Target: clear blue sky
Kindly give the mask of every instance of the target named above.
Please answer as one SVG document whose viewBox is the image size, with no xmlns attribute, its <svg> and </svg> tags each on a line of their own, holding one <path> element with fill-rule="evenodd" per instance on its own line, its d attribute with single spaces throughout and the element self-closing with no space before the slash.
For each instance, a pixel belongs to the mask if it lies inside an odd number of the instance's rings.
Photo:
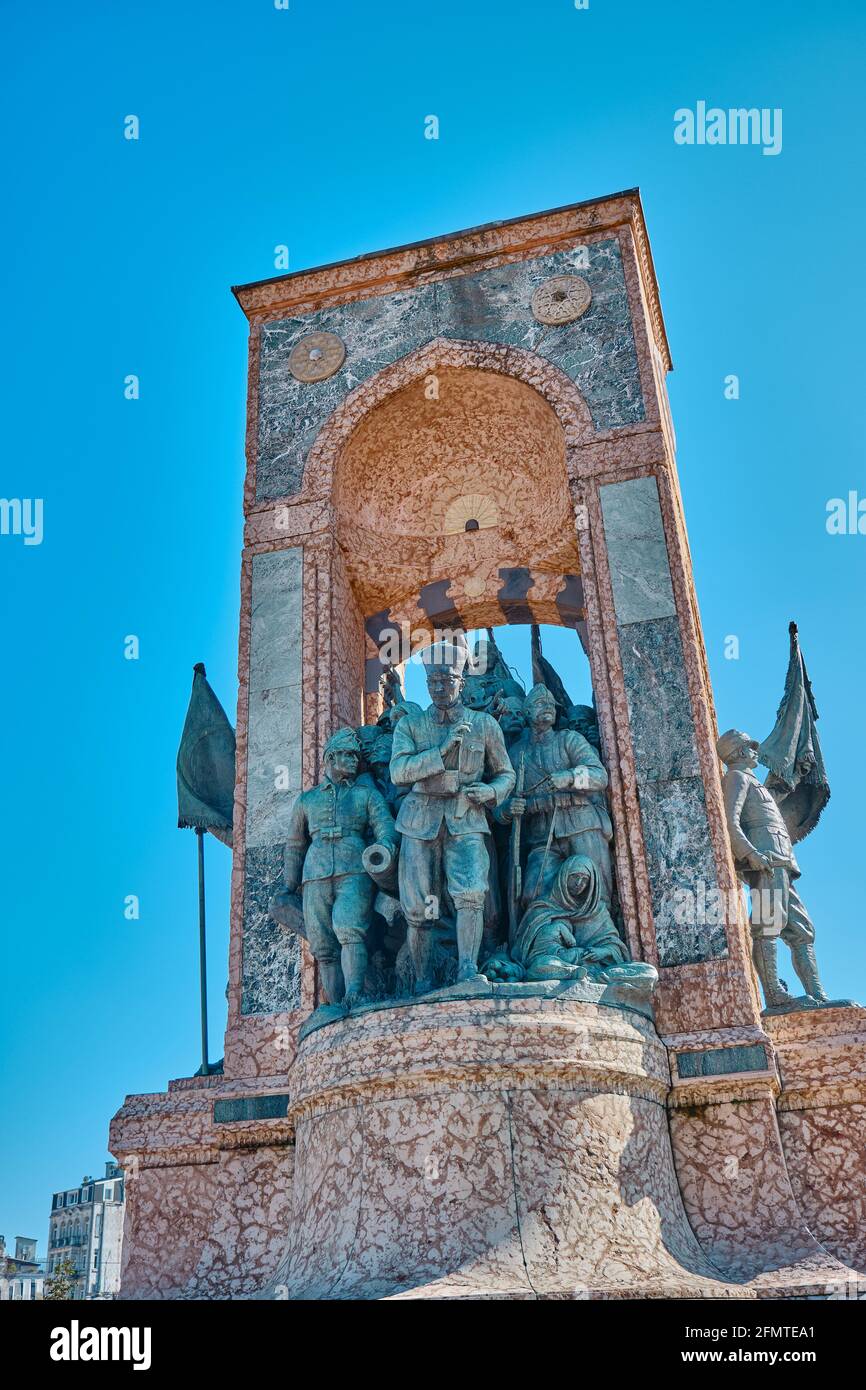
<svg viewBox="0 0 866 1390">
<path fill-rule="evenodd" d="M 0 536 L 5 669 L 0 692 L 3 738 L 0 1232 L 46 1238 L 49 1195 L 102 1165 L 110 1117 L 128 1092 L 156 1090 L 198 1065 L 195 840 L 175 827 L 174 759 L 195 660 L 201 660 L 234 721 L 247 327 L 228 287 L 274 274 L 273 247 L 287 243 L 293 269 L 641 185 L 676 369 L 669 381 L 693 557 L 720 721 L 767 734 L 783 687 L 789 617 L 797 617 L 815 688 L 834 799 L 800 857 L 829 989 L 866 998 L 866 948 L 861 922 L 865 536 L 828 536 L 826 501 L 866 487 L 862 420 L 863 36 L 863 3 L 664 4 L 595 0 L 582 12 L 568 0 L 351 3 L 293 0 L 287 13 L 265 0 L 4 4 L 2 302 L 3 461 L 0 496 L 44 498 L 43 545 Z M 783 108 L 783 151 L 674 144 L 674 110 L 697 104 Z M 211 1055 L 221 1056 L 226 968 L 229 853 L 209 838 Z M 123 140 L 123 118 L 140 116 L 141 140 Z M 124 401 L 123 380 L 140 375 L 141 399 Z M 726 374 L 740 375 L 740 400 L 723 398 Z M 126 895 L 140 896 L 140 921 L 124 920 Z M 725 635 L 740 637 L 740 660 L 724 660 Z M 440 117 L 439 142 L 422 138 L 428 114 Z M 126 635 L 140 637 L 140 660 L 124 660 Z"/>
</svg>

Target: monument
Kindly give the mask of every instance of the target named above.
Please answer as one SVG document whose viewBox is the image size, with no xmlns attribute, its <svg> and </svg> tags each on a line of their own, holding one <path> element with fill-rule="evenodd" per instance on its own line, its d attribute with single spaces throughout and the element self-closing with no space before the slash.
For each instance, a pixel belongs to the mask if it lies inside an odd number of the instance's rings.
<svg viewBox="0 0 866 1390">
<path fill-rule="evenodd" d="M 664 377 L 671 364 L 641 202 L 635 190 L 237 288 L 250 328 L 228 1014 L 223 1071 L 173 1080 L 165 1093 L 128 1097 L 111 1124 L 111 1149 L 128 1174 L 121 1298 L 838 1298 L 865 1267 L 866 1014 L 850 1001 L 829 1001 L 819 981 L 811 921 L 797 892 L 793 844 L 813 827 L 824 801 L 823 764 L 804 748 L 817 716 L 798 651 L 774 733 L 759 749 L 771 776 L 758 782 L 754 740 L 734 729 L 719 740 L 690 564 Z M 539 625 L 566 627 L 591 676 L 593 705 L 571 704 L 568 675 L 542 657 Z M 496 647 L 495 629 L 509 623 L 531 630 L 533 687 L 522 690 Z M 406 700 L 402 675 L 410 651 L 425 663 L 428 704 Z M 780 987 L 777 937 L 790 942 L 803 996 Z M 752 888 L 750 923 L 739 876 Z"/>
</svg>

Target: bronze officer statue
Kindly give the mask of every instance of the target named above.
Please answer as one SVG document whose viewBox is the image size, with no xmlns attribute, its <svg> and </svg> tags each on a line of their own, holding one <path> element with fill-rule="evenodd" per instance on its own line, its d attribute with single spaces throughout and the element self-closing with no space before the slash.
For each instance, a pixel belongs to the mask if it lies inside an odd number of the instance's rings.
<svg viewBox="0 0 866 1390">
<path fill-rule="evenodd" d="M 395 786 L 411 788 L 400 805 L 396 826 L 402 837 L 398 872 L 400 900 L 407 925 L 407 940 L 415 976 L 415 994 L 425 994 L 433 990 L 432 929 L 442 915 L 442 895 L 445 888 L 455 908 L 459 983 L 477 978 L 490 859 L 486 842 L 490 829 L 485 810 L 499 805 L 510 792 L 516 779 L 498 722 L 486 712 L 467 709 L 461 699 L 466 648 L 442 640 L 422 653 L 432 705 L 419 713 L 409 712 L 395 725 L 390 775 Z"/>
<path fill-rule="evenodd" d="M 752 900 L 751 924 L 754 962 L 769 1010 L 803 1007 L 803 1001 L 792 998 L 778 977 L 777 951 L 779 937 L 790 947 L 794 969 L 805 989 L 807 1005 L 829 1002 L 820 980 L 814 948 L 815 929 L 793 882 L 801 875 L 787 826 L 774 797 L 756 777 L 758 742 L 739 730 L 729 730 L 718 739 L 716 750 L 728 769 L 722 780 L 727 823 L 737 871 L 750 888 Z"/>
<path fill-rule="evenodd" d="M 329 739 L 324 752 L 325 777 L 319 785 L 299 795 L 293 809 L 285 849 L 286 896 L 292 895 L 302 883 L 304 931 L 320 970 L 324 990 L 330 1004 L 349 1008 L 362 1001 L 368 960 L 367 935 L 371 924 L 376 887 L 362 865 L 363 850 L 373 841 L 393 855 L 397 847 L 394 820 L 380 791 L 371 782 L 363 784 L 356 781 L 362 746 L 353 730 L 342 728 Z"/>
</svg>

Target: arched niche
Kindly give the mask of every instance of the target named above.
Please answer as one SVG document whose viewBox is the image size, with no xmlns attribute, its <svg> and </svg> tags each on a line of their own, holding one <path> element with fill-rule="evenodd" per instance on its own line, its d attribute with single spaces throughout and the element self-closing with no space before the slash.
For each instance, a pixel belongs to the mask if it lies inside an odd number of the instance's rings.
<svg viewBox="0 0 866 1390">
<path fill-rule="evenodd" d="M 380 647 L 384 631 L 405 626 L 410 636 L 450 625 L 468 629 L 537 622 L 575 629 L 589 657 L 591 683 L 599 702 L 599 725 L 609 770 L 614 821 L 624 830 L 622 796 L 593 554 L 577 467 L 580 450 L 595 438 L 587 407 L 572 381 L 533 353 L 516 347 L 437 339 L 389 366 L 353 390 L 327 420 L 310 451 L 300 503 L 328 507 L 329 529 L 305 549 L 305 646 L 304 785 L 319 779 L 323 744 L 336 726 L 375 722 L 379 712 Z M 618 832 L 618 875 L 631 940 L 637 928 L 626 862 L 628 834 Z"/>
<path fill-rule="evenodd" d="M 371 406 L 348 432 L 334 460 L 332 495 L 335 535 L 353 608 L 364 627 L 366 717 L 376 717 L 370 702 L 381 667 L 377 660 L 383 632 L 398 626 L 413 634 L 447 626 L 496 626 L 504 622 L 549 622 L 580 628 L 584 618 L 578 542 L 568 480 L 566 431 L 550 401 L 526 381 L 483 366 L 422 363 L 427 369 Z"/>
<path fill-rule="evenodd" d="M 347 558 L 354 590 L 365 612 L 378 611 L 439 577 L 486 579 L 499 568 L 521 565 L 549 571 L 573 568 L 579 564 L 567 481 L 565 440 L 562 426 L 548 402 L 527 383 L 494 371 L 446 367 L 406 384 L 363 417 L 346 442 L 336 464 L 333 496 L 338 540 Z"/>
</svg>

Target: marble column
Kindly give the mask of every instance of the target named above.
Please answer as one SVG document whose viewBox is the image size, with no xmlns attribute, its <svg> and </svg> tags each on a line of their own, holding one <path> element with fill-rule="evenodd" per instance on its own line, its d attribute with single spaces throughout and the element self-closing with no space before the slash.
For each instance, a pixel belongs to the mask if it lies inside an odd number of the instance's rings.
<svg viewBox="0 0 866 1390">
<path fill-rule="evenodd" d="M 283 848 L 291 810 L 302 785 L 303 730 L 302 723 L 302 653 L 305 559 L 301 545 L 246 555 L 243 568 L 238 723 L 238 785 L 236 791 L 228 1025 L 226 1037 L 226 1073 L 238 1075 L 281 1073 L 290 1063 L 302 1008 L 310 1006 L 303 987 L 303 945 L 270 918 L 267 904 L 281 881 Z"/>
<path fill-rule="evenodd" d="M 601 486 L 599 490 L 634 757 L 644 842 L 651 889 L 658 962 L 661 968 L 722 958 L 728 953 L 724 924 L 682 920 L 683 894 L 718 892 L 719 884 L 712 848 L 669 562 L 655 476 L 645 476 Z"/>
</svg>

